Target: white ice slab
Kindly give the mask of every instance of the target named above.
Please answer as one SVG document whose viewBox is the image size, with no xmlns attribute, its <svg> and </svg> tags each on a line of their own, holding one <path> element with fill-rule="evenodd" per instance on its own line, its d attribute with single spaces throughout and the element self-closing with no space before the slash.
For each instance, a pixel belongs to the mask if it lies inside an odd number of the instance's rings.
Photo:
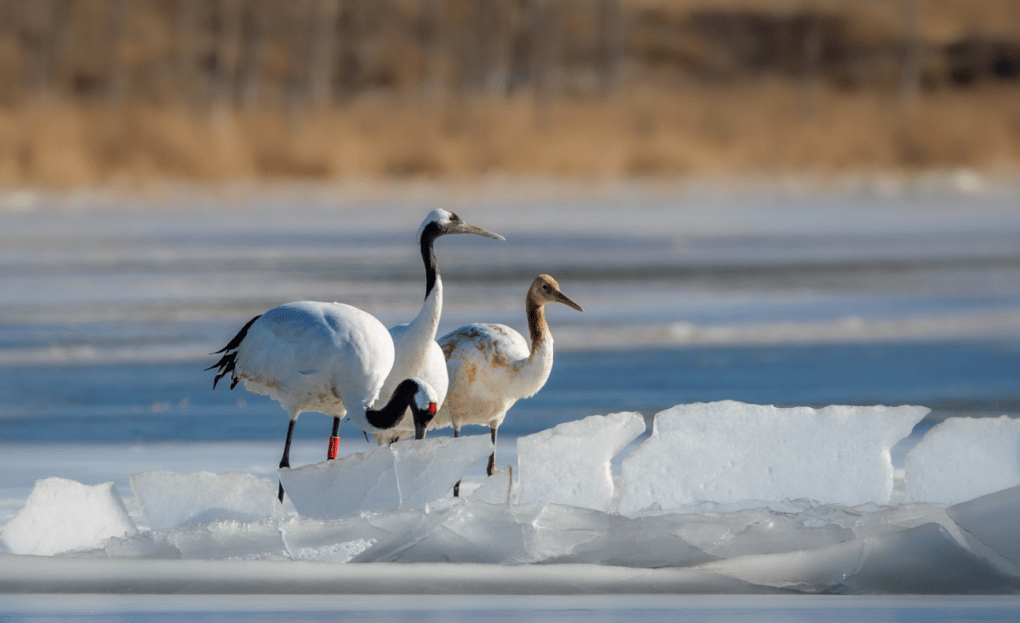
<svg viewBox="0 0 1020 623">
<path fill-rule="evenodd" d="M 470 494 L 469 498 L 473 501 L 485 502 L 491 504 L 509 504 L 512 484 L 512 467 L 508 466 L 502 470 L 495 473 L 487 478 Z"/>
<path fill-rule="evenodd" d="M 989 561 L 999 569 L 1015 577 L 1020 577 L 1020 504 L 1020 486 L 990 494 L 946 509 L 947 514 L 962 528 L 962 535 L 968 546 L 976 553 Z"/>
<path fill-rule="evenodd" d="M 285 491 L 298 513 L 304 517 L 337 518 L 352 516 L 362 510 L 374 510 L 399 508 L 400 500 L 392 450 L 387 445 L 331 461 L 326 461 L 295 468 L 283 468 L 279 470 L 279 476 Z"/>
<path fill-rule="evenodd" d="M 635 412 L 623 412 L 604 416 L 598 415 L 559 425 L 551 429 L 519 438 L 517 446 L 520 471 L 520 503 L 562 504 L 609 512 L 612 503 L 614 491 L 610 460 L 646 429 L 643 415 Z"/>
<path fill-rule="evenodd" d="M 448 437 L 420 440 L 407 440 L 395 443 L 389 447 L 393 451 L 400 495 L 400 508 L 424 508 L 426 504 L 445 496 L 472 466 L 491 454 L 493 446 L 490 435 L 474 435 L 457 438 Z"/>
<path fill-rule="evenodd" d="M 1020 484 L 1020 420 L 1004 416 L 997 418 L 949 418 L 927 432 L 920 442 L 907 452 L 904 459 L 907 495 L 914 501 L 953 504 L 962 502 Z"/>
<path fill-rule="evenodd" d="M 423 508 L 427 503 L 445 496 L 470 467 L 492 452 L 492 444 L 488 434 L 455 438 L 448 437 L 404 441 L 337 459 L 296 468 L 278 470 L 287 495 L 300 515 L 304 517 L 335 518 L 349 517 L 366 510 Z"/>
<path fill-rule="evenodd" d="M 802 498 L 847 505 L 888 502 L 893 489 L 894 472 L 889 449 L 908 433 L 930 410 L 924 407 L 870 407 L 832 406 L 817 410 L 808 407 L 780 408 L 728 401 L 679 405 L 656 415 L 652 436 L 622 462 L 623 487 L 617 512 L 633 517 L 648 509 L 676 509 L 701 501 L 732 503 L 748 500 L 777 501 Z"/>
<path fill-rule="evenodd" d="M 130 475 L 131 488 L 139 502 L 150 528 L 172 530 L 188 523 L 203 523 L 221 520 L 250 522 L 265 518 L 280 519 L 287 514 L 277 497 L 277 488 L 272 480 L 241 472 L 230 472 L 220 475 L 205 471 L 179 474 L 163 470 L 154 470 Z"/>
<path fill-rule="evenodd" d="M 72 550 L 99 548 L 110 538 L 137 534 L 137 529 L 112 482 L 92 486 L 61 478 L 53 477 L 37 481 L 23 509 L 6 524 L 0 537 L 0 545 L 13 554 L 50 555 Z"/>
</svg>

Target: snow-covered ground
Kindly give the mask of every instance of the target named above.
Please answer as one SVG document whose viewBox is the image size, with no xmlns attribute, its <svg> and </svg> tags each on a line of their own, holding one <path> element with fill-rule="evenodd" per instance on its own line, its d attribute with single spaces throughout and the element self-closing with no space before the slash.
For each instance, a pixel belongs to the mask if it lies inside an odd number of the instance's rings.
<svg viewBox="0 0 1020 623">
<path fill-rule="evenodd" d="M 502 195 L 407 190 L 381 197 L 317 189 L 248 195 L 237 201 L 197 199 L 131 203 L 93 197 L 8 196 L 0 240 L 0 524 L 27 510 L 54 521 L 73 485 L 53 480 L 50 502 L 28 502 L 37 480 L 55 477 L 109 489 L 82 491 L 79 506 L 105 498 L 104 507 L 74 517 L 80 532 L 116 515 L 117 499 L 137 532 L 57 556 L 0 555 L 0 592 L 375 593 L 689 593 L 853 592 L 1016 593 L 1019 585 L 1011 525 L 1020 492 L 996 493 L 1020 467 L 1012 430 L 1020 402 L 1020 219 L 1015 188 L 961 193 L 950 185 L 885 194 L 856 189 L 826 195 L 767 192 L 723 194 L 623 186 L 584 196 L 538 186 Z M 286 417 L 275 403 L 240 391 L 211 390 L 207 354 L 220 348 L 242 322 L 277 303 L 300 299 L 341 300 L 369 310 L 391 325 L 416 314 L 424 284 L 412 235 L 427 210 L 439 204 L 508 238 L 501 244 L 446 238 L 436 247 L 447 296 L 440 332 L 482 319 L 522 328 L 524 290 L 536 273 L 551 273 L 585 314 L 549 314 L 558 358 L 546 390 L 514 407 L 497 444 L 499 464 L 515 467 L 511 504 L 445 498 L 400 509 L 326 518 L 302 517 L 293 503 L 254 519 L 213 508 L 196 523 L 154 527 L 130 476 L 163 469 L 174 474 L 244 472 L 274 488 Z M 933 411 L 909 422 L 861 425 L 864 411 L 854 409 L 847 425 L 788 419 L 782 428 L 756 427 L 769 414 L 747 407 L 651 432 L 654 415 L 675 405 L 728 400 L 818 409 L 830 405 L 917 405 Z M 648 430 L 633 439 L 557 464 L 556 473 L 592 471 L 610 476 L 573 492 L 540 468 L 566 446 L 542 432 L 595 414 L 639 411 Z M 326 419 L 311 413 L 300 418 L 292 465 L 317 464 L 325 451 Z M 201 485 L 164 482 L 163 517 L 187 515 L 177 494 L 222 493 L 216 478 Z M 347 456 L 372 448 L 346 423 L 343 448 Z M 484 460 L 465 473 L 465 495 L 482 482 Z M 637 498 L 639 476 L 660 484 L 676 480 L 668 494 L 646 484 Z"/>
</svg>

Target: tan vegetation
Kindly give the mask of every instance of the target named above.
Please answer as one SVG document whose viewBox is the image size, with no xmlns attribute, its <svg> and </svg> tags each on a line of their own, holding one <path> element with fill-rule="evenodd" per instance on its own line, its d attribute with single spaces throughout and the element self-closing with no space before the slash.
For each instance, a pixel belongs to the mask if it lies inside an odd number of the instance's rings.
<svg viewBox="0 0 1020 623">
<path fill-rule="evenodd" d="M 654 177 L 729 173 L 763 175 L 802 171 L 885 171 L 897 169 L 1017 167 L 1020 159 L 1020 3 L 1008 0 L 513 0 L 39 0 L 0 4 L 0 184 L 71 186 L 168 177 L 195 180 L 254 178 L 467 178 L 494 173 L 583 177 Z"/>
</svg>

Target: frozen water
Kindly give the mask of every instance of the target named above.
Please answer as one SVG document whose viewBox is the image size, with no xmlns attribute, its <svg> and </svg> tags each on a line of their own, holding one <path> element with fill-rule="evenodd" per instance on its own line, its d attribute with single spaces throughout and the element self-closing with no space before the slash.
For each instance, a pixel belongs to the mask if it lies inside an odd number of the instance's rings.
<svg viewBox="0 0 1020 623">
<path fill-rule="evenodd" d="M 138 500 L 150 528 L 173 530 L 187 523 L 206 523 L 221 520 L 249 522 L 264 518 L 281 519 L 286 513 L 278 499 L 275 484 L 267 478 L 258 478 L 251 474 L 240 472 L 231 472 L 220 475 L 204 471 L 200 471 L 182 475 L 163 470 L 154 470 L 130 475 L 131 489 Z"/>
<path fill-rule="evenodd" d="M 225 520 L 201 526 L 190 523 L 183 525 L 169 536 L 169 540 L 181 553 L 181 558 L 193 560 L 209 559 L 214 560 L 249 560 L 272 559 L 276 557 L 287 557 L 288 552 L 283 540 L 281 531 L 275 521 L 258 521 L 242 522 L 235 520 Z"/>
<path fill-rule="evenodd" d="M 23 509 L 7 523 L 0 538 L 0 544 L 9 552 L 16 554 L 51 555 L 67 551 L 100 547 L 110 538 L 136 534 L 137 530 L 122 500 L 111 482 L 90 486 L 66 479 L 54 477 L 38 480 Z"/>
<path fill-rule="evenodd" d="M 911 500 L 950 504 L 962 502 L 1020 484 L 1020 420 L 1003 416 L 998 418 L 949 418 L 928 431 L 921 441 L 907 452 L 904 459 L 906 474 L 906 492 Z"/>
<path fill-rule="evenodd" d="M 677 526 L 676 516 L 651 517 L 628 520 L 617 515 L 606 517 L 615 520 L 602 527 L 589 521 L 589 538 L 557 556 L 550 555 L 547 562 L 570 563 L 589 563 L 629 567 L 689 567 L 717 558 L 684 539 L 682 527 Z M 562 536 L 573 534 L 566 525 L 562 525 L 560 534 L 553 533 L 550 540 L 567 541 Z"/>
<path fill-rule="evenodd" d="M 326 461 L 295 468 L 280 468 L 279 477 L 287 496 L 299 514 L 304 517 L 327 517 L 338 518 L 351 516 L 362 510 L 391 509 L 399 508 L 400 499 L 392 449 L 388 447 L 380 447 L 364 452 L 354 454 L 331 461 Z"/>
<path fill-rule="evenodd" d="M 385 538 L 386 533 L 373 526 L 362 515 L 342 520 L 322 520 L 295 518 L 283 523 L 280 528 L 286 548 L 292 558 L 296 560 L 311 560 L 330 563 L 345 563 L 378 542 L 379 538 Z"/>
<path fill-rule="evenodd" d="M 0 555 L 0 588 L 43 586 L 97 590 L 97 574 L 125 590 L 153 592 L 240 590 L 257 577 L 266 586 L 265 573 L 291 577 L 290 583 L 275 581 L 280 591 L 365 591 L 363 578 L 370 575 L 381 583 L 376 590 L 445 592 L 509 590 L 508 585 L 478 584 L 477 579 L 491 576 L 489 569 L 501 569 L 502 578 L 517 577 L 513 586 L 557 586 L 557 591 L 590 590 L 601 569 L 643 568 L 646 585 L 626 575 L 613 590 L 665 590 L 673 592 L 759 592 L 772 590 L 839 593 L 992 593 L 1020 591 L 1015 513 L 1020 507 L 1019 487 L 947 509 L 940 505 L 874 506 L 847 507 L 794 500 L 763 507 L 679 514 L 662 512 L 636 518 L 560 504 L 492 504 L 469 499 L 444 498 L 421 509 L 365 511 L 344 519 L 264 518 L 249 522 L 230 520 L 184 524 L 173 530 L 144 530 L 76 551 L 64 566 L 39 566 L 19 556 Z M 424 578 L 406 586 L 403 570 L 367 565 L 364 575 L 309 574 L 310 568 L 280 567 L 286 560 L 327 563 L 458 563 L 466 565 L 464 573 L 441 567 L 408 567 Z M 107 558 L 109 563 L 152 561 L 250 562 L 238 567 L 163 567 L 148 565 L 99 565 Z M 511 571 L 515 568 L 536 566 L 561 569 L 543 580 L 541 571 Z M 273 561 L 275 571 L 250 566 L 258 561 Z M 672 566 L 676 574 L 662 577 L 653 570 Z M 340 576 L 344 582 L 325 588 Z"/>
<path fill-rule="evenodd" d="M 604 416 L 594 415 L 578 421 L 564 423 L 547 430 L 519 438 L 517 444 L 521 483 L 519 503 L 533 502 L 563 504 L 609 512 L 613 500 L 614 486 L 610 465 L 611 459 L 646 430 L 643 416 L 635 412 L 624 412 Z"/>
<path fill-rule="evenodd" d="M 861 539 L 819 548 L 757 556 L 740 557 L 706 565 L 707 569 L 755 584 L 812 592 L 910 593 L 923 594 L 954 592 L 997 592 L 1017 589 L 1018 581 L 996 570 L 986 561 L 961 546 L 942 525 L 932 522 L 916 527 L 866 539 Z"/>
<path fill-rule="evenodd" d="M 622 462 L 624 486 L 618 505 L 619 513 L 632 516 L 652 508 L 675 509 L 701 501 L 732 503 L 748 500 L 776 501 L 801 498 L 848 505 L 890 502 L 894 475 L 889 448 L 911 433 L 912 428 L 930 411 L 924 407 L 867 407 L 833 406 L 820 409 L 801 407 L 787 409 L 727 401 L 677 406 L 656 415 L 652 436 Z"/>
<path fill-rule="evenodd" d="M 285 491 L 298 513 L 305 517 L 336 518 L 348 517 L 367 510 L 424 508 L 427 503 L 446 496 L 469 468 L 492 452 L 492 443 L 488 434 L 455 438 L 447 437 L 418 440 L 407 440 L 337 459 L 291 469 L 283 468 L 279 472 Z"/>
<path fill-rule="evenodd" d="M 400 508 L 424 508 L 426 504 L 447 495 L 470 467 L 491 454 L 493 447 L 490 435 L 475 435 L 456 438 L 445 437 L 423 440 L 405 440 L 390 445 L 393 452 L 400 496 Z"/>
<path fill-rule="evenodd" d="M 472 501 L 486 502 L 492 504 L 506 504 L 510 502 L 512 483 L 512 467 L 509 466 L 488 477 L 468 496 Z"/>
<path fill-rule="evenodd" d="M 872 593 L 905 593 L 918 594 L 1016 591 L 1020 585 L 1018 579 L 1005 576 L 984 560 L 962 546 L 943 525 L 933 522 L 905 530 L 894 532 L 867 540 L 866 556 L 859 569 L 844 580 L 842 584 L 852 591 Z"/>
<path fill-rule="evenodd" d="M 1020 486 L 980 497 L 976 499 L 949 507 L 945 512 L 961 527 L 964 540 L 973 551 L 987 559 L 998 568 L 1014 576 L 1020 577 L 1020 539 L 1018 535 L 1017 523 L 1020 516 Z"/>
</svg>

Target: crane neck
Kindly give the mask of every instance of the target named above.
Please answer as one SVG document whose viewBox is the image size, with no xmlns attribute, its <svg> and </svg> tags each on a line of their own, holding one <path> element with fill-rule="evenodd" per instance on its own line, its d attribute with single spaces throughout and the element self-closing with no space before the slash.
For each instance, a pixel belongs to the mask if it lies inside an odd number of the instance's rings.
<svg viewBox="0 0 1020 623">
<path fill-rule="evenodd" d="M 426 274 L 426 290 L 425 297 L 427 298 L 440 279 L 440 275 L 438 265 L 434 253 L 433 246 L 436 239 L 442 234 L 438 226 L 434 223 L 429 223 L 422 231 L 420 238 L 420 248 Z"/>
<path fill-rule="evenodd" d="M 378 410 L 366 408 L 365 413 L 366 419 L 373 427 L 383 430 L 392 428 L 400 419 L 404 414 L 410 404 L 408 397 L 395 392 L 394 394 L 386 404 Z"/>
<path fill-rule="evenodd" d="M 419 385 L 408 379 L 399 384 L 388 402 L 382 408 L 377 410 L 365 407 L 365 415 L 368 423 L 378 429 L 385 430 L 392 428 L 404 415 L 409 407 L 411 411 L 416 430 L 416 438 L 419 429 L 423 432 L 425 427 L 434 415 L 436 406 L 432 403 L 429 410 L 425 411 L 420 408 L 415 408 L 415 394 L 419 389 Z"/>
<path fill-rule="evenodd" d="M 441 234 L 437 225 L 430 223 L 422 232 L 420 243 L 422 259 L 425 268 L 426 284 L 425 298 L 420 312 L 410 323 L 411 334 L 419 335 L 421 340 L 428 342 L 434 340 L 441 314 L 443 301 L 443 287 L 438 265 L 433 248 L 434 242 Z"/>
<path fill-rule="evenodd" d="M 526 301 L 526 307 L 531 344 L 531 352 L 529 360 L 534 358 L 538 352 L 542 351 L 544 346 L 551 344 L 552 339 L 544 313 L 544 305 L 534 301 L 530 295 Z"/>
</svg>

